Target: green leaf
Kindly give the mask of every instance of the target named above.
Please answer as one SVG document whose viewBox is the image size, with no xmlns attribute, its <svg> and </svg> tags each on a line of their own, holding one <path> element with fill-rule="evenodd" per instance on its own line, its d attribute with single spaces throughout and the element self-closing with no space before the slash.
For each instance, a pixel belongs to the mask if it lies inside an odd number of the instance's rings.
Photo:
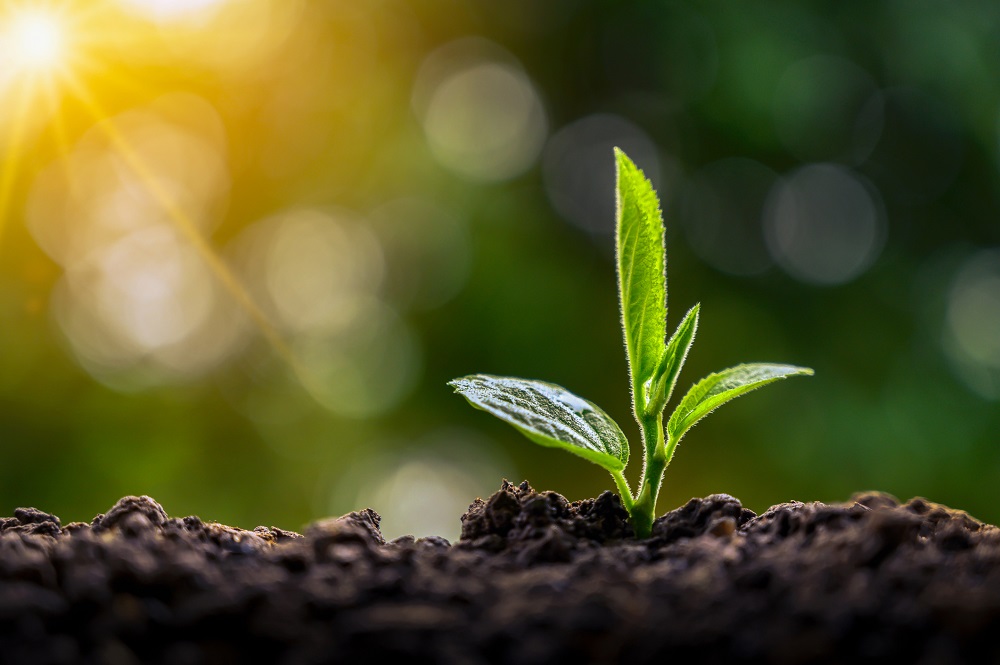
<svg viewBox="0 0 1000 665">
<path fill-rule="evenodd" d="M 663 356 L 665 348 L 667 301 L 666 268 L 666 253 L 664 241 L 664 228 L 658 199 L 651 184 L 631 160 L 616 147 L 617 178 L 616 250 L 618 266 L 619 290 L 623 327 L 633 393 L 633 404 L 638 419 L 646 411 L 645 395 L 641 389 L 654 374 Z"/>
<path fill-rule="evenodd" d="M 584 458 L 612 472 L 621 471 L 627 465 L 629 450 L 627 440 L 616 422 L 596 405 L 573 394 L 558 385 L 538 381 L 478 374 L 455 379 L 449 383 L 475 407 L 488 412 L 513 426 L 534 442 L 544 446 L 561 448 Z"/>
<path fill-rule="evenodd" d="M 787 365 L 771 364 L 743 364 L 708 376 L 694 385 L 683 399 L 668 421 L 667 430 L 674 445 L 690 428 L 716 408 L 733 399 L 765 385 L 794 375 L 813 375 L 813 369 Z"/>
<path fill-rule="evenodd" d="M 647 392 L 648 398 L 648 406 L 647 415 L 655 415 L 661 413 L 672 394 L 679 374 L 685 362 L 695 336 L 699 322 L 700 304 L 696 304 L 687 313 L 667 344 L 661 361 L 653 377 L 650 381 Z"/>
</svg>

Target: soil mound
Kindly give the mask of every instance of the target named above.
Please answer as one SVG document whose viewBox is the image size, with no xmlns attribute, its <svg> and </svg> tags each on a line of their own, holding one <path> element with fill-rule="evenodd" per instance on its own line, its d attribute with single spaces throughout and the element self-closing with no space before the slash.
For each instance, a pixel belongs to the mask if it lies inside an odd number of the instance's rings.
<svg viewBox="0 0 1000 665">
<path fill-rule="evenodd" d="M 412 663 L 532 663 L 685 662 L 721 663 L 1000 662 L 1000 531 L 957 511 L 917 498 L 902 504 L 888 494 L 866 493 L 838 505 L 786 503 L 757 516 L 728 494 L 696 499 L 656 520 L 651 538 L 636 542 L 618 497 L 609 492 L 580 502 L 505 481 L 496 495 L 474 502 L 462 519 L 462 537 L 453 545 L 440 538 L 402 538 L 387 543 L 379 531 L 379 515 L 370 509 L 311 524 L 302 535 L 270 526 L 247 531 L 188 517 L 172 518 L 150 497 L 126 497 L 90 523 L 62 524 L 58 517 L 29 507 L 0 520 L 0 661 L 7 663 L 355 663 L 401 657 Z"/>
</svg>

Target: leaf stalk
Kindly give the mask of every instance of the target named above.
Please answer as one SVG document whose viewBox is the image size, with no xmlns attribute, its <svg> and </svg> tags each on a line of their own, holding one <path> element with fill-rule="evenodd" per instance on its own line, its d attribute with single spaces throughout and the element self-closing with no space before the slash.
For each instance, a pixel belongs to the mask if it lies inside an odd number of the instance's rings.
<svg viewBox="0 0 1000 665">
<path fill-rule="evenodd" d="M 632 495 L 630 486 L 622 471 L 617 471 L 611 473 L 619 493 L 624 507 L 630 514 L 633 510 L 635 501 Z"/>
</svg>

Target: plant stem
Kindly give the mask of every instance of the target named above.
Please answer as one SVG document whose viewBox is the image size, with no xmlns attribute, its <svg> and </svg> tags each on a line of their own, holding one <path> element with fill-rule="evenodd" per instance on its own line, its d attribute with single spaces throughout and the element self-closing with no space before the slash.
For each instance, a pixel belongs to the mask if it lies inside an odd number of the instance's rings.
<svg viewBox="0 0 1000 665">
<path fill-rule="evenodd" d="M 665 449 L 662 419 L 662 413 L 643 418 L 640 422 L 644 443 L 644 470 L 638 494 L 630 511 L 635 536 L 640 539 L 649 537 L 655 513 L 655 504 L 668 460 Z"/>
<path fill-rule="evenodd" d="M 618 471 L 616 472 L 611 472 L 614 479 L 624 507 L 631 514 L 634 504 L 634 499 L 627 481 L 622 471 Z"/>
</svg>

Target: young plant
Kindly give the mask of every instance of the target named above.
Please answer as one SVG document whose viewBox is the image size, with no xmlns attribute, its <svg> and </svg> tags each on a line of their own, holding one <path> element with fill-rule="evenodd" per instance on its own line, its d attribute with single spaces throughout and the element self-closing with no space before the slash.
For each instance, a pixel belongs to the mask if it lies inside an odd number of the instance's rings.
<svg viewBox="0 0 1000 665">
<path fill-rule="evenodd" d="M 684 434 L 714 409 L 739 396 L 789 376 L 814 374 L 811 369 L 781 364 L 743 364 L 710 375 L 695 384 L 681 400 L 663 427 L 664 412 L 697 330 L 700 305 L 695 305 L 685 316 L 672 336 L 666 339 L 666 253 L 663 222 L 659 202 L 651 183 L 625 154 L 616 147 L 617 181 L 616 246 L 620 306 L 631 383 L 632 407 L 643 438 L 644 468 L 638 493 L 633 497 L 624 473 L 629 457 L 629 442 L 618 425 L 600 408 L 555 384 L 532 380 L 477 374 L 455 379 L 449 383 L 475 407 L 493 414 L 542 446 L 561 448 L 596 463 L 611 473 L 638 538 L 649 537 L 664 472 Z"/>
</svg>

